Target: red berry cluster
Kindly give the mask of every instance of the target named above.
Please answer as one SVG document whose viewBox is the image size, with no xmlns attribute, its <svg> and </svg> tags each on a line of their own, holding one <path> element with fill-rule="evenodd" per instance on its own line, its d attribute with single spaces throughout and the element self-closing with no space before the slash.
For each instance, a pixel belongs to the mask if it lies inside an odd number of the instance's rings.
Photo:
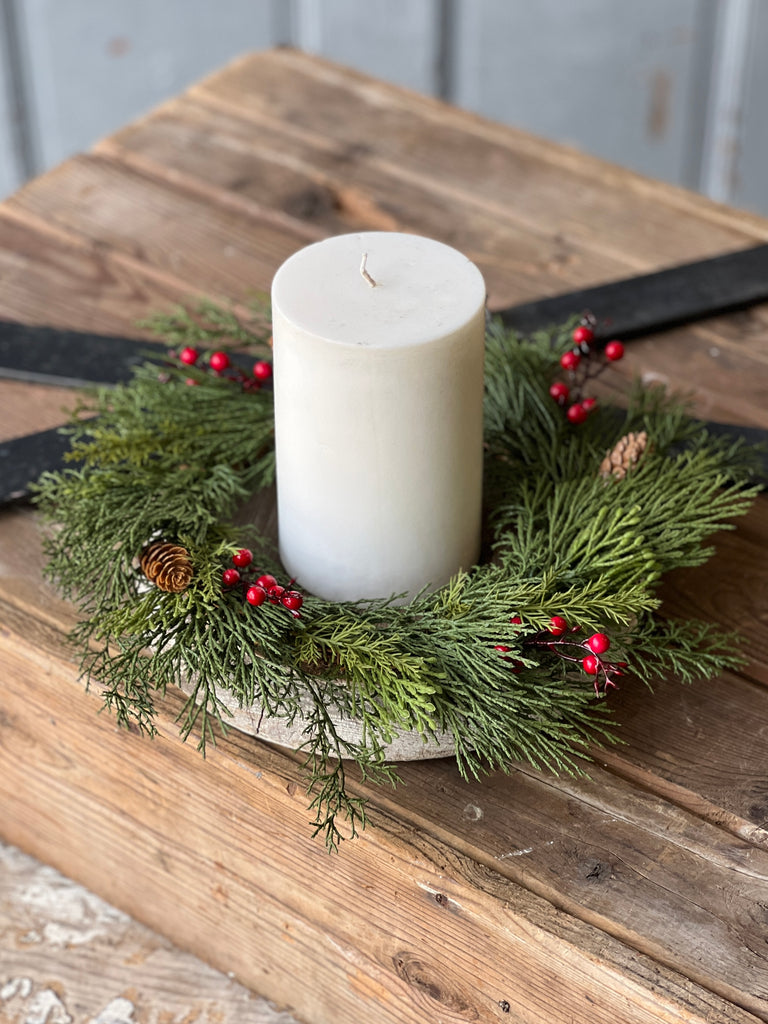
<svg viewBox="0 0 768 1024">
<path fill-rule="evenodd" d="M 560 365 L 568 373 L 570 384 L 558 380 L 549 387 L 549 394 L 561 407 L 565 408 L 568 421 L 574 424 L 583 423 L 598 403 L 594 397 L 584 397 L 584 390 L 587 381 L 593 379 L 603 372 L 607 365 L 621 359 L 624 354 L 624 345 L 616 340 L 608 342 L 602 352 L 606 360 L 596 364 L 593 345 L 594 337 L 594 318 L 590 315 L 586 315 L 572 333 L 574 347 L 566 351 L 560 358 Z"/>
<path fill-rule="evenodd" d="M 261 574 L 257 576 L 257 570 L 252 569 L 253 555 L 249 549 L 244 548 L 237 551 L 232 558 L 235 568 L 226 568 L 222 574 L 222 584 L 226 591 L 230 591 L 239 586 L 245 601 L 254 607 L 258 607 L 267 602 L 285 607 L 295 618 L 299 618 L 304 599 L 299 591 L 289 589 L 278 584 L 276 578 L 270 574 Z"/>
<path fill-rule="evenodd" d="M 623 675 L 623 671 L 627 666 L 626 661 L 612 662 L 602 657 L 609 651 L 611 644 L 609 636 L 603 632 L 594 633 L 580 641 L 567 638 L 581 631 L 578 625 L 571 626 L 563 616 L 555 615 L 550 619 L 546 630 L 527 642 L 537 646 L 545 646 L 563 659 L 580 665 L 586 674 L 595 677 L 594 686 L 596 695 L 607 692 L 609 688 L 617 688 L 616 678 Z"/>
<path fill-rule="evenodd" d="M 270 381 L 272 377 L 272 365 L 268 361 L 260 360 L 255 362 L 250 375 L 240 368 L 233 366 L 227 353 L 223 351 L 214 351 L 207 356 L 207 365 L 216 376 L 225 376 L 230 379 L 241 384 L 244 390 L 257 390 L 264 384 Z M 180 362 L 187 366 L 200 366 L 201 354 L 197 349 L 188 346 L 182 349 L 178 356 Z M 198 382 L 191 378 L 186 382 L 192 386 Z"/>
<path fill-rule="evenodd" d="M 524 645 L 545 647 L 564 660 L 579 665 L 586 674 L 594 677 L 595 695 L 606 694 L 609 688 L 617 688 L 616 679 L 624 674 L 627 664 L 623 661 L 612 662 L 603 657 L 609 651 L 611 644 L 609 636 L 603 632 L 594 633 L 582 640 L 570 639 L 581 630 L 578 625 L 570 626 L 566 619 L 558 615 L 554 615 L 550 619 L 546 629 L 528 637 L 523 641 Z M 511 671 L 518 672 L 524 667 L 522 662 L 509 657 L 510 648 L 505 645 L 496 645 L 494 649 L 500 653 L 505 661 L 511 662 Z M 522 621 L 518 615 L 510 619 L 511 624 L 520 625 Z"/>
</svg>

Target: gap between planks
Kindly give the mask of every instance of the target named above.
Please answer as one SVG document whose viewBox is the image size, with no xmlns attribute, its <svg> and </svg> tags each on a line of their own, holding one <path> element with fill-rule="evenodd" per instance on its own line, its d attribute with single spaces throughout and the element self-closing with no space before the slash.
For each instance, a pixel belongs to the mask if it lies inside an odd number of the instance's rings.
<svg viewBox="0 0 768 1024">
<path fill-rule="evenodd" d="M 541 163 L 566 170 L 570 175 L 595 179 L 652 198 L 681 211 L 695 214 L 720 226 L 749 235 L 757 242 L 768 241 L 768 220 L 756 214 L 715 201 L 698 192 L 655 179 L 562 143 L 557 143 L 458 107 L 438 98 L 410 90 L 394 83 L 373 80 L 364 73 L 314 54 L 308 54 L 289 46 L 263 53 L 246 55 L 195 84 L 190 93 L 215 88 L 222 81 L 248 69 L 251 64 L 270 61 L 311 78 L 376 98 L 382 106 L 395 106 L 410 113 L 417 109 L 420 116 L 440 124 L 448 124 L 476 137 L 485 139 L 516 153 L 522 152 Z"/>
</svg>

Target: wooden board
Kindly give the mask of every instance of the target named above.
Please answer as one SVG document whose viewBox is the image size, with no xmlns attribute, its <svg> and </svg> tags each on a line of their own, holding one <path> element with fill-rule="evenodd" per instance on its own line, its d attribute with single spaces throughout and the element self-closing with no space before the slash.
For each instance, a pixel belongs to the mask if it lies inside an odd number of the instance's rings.
<svg viewBox="0 0 768 1024">
<path fill-rule="evenodd" d="M 172 1021 L 194 1021 L 198 1024 L 297 1024 L 295 1018 L 278 1011 L 227 976 L 215 970 L 63 876 L 15 848 L 0 843 L 0 1019 L 6 1024 L 80 1024 L 168 1024 Z"/>
<path fill-rule="evenodd" d="M 93 888 L 100 895 L 308 1021 L 422 1021 L 747 1022 L 768 1019 L 768 790 L 768 623 L 766 619 L 768 500 L 762 500 L 737 532 L 724 535 L 708 569 L 675 575 L 665 590 L 669 610 L 745 629 L 747 662 L 743 671 L 694 688 L 660 680 L 653 694 L 626 681 L 614 701 L 625 744 L 603 754 L 587 779 L 556 779 L 522 767 L 469 786 L 450 760 L 403 766 L 404 786 L 387 792 L 351 781 L 371 802 L 371 827 L 333 859 L 310 836 L 298 757 L 232 732 L 205 760 L 176 736 L 177 692 L 163 701 L 156 742 L 116 729 L 94 693 L 84 694 L 63 640 L 73 613 L 42 581 L 39 527 L 29 510 L 8 510 L 0 517 L 0 834 Z M 8 268 L 0 315 L 121 333 L 150 311 L 204 293 L 241 302 L 267 287 L 278 262 L 305 242 L 335 231 L 390 227 L 419 231 L 463 245 L 482 266 L 497 304 L 744 246 L 768 236 L 766 223 L 288 50 L 248 58 L 35 183 L 0 209 L 0 267 Z M 765 388 L 768 339 L 765 308 L 633 345 L 615 392 L 638 370 L 691 386 L 699 410 L 768 428 Z M 22 393 L 0 409 L 0 437 L 10 436 L 25 399 Z"/>
</svg>

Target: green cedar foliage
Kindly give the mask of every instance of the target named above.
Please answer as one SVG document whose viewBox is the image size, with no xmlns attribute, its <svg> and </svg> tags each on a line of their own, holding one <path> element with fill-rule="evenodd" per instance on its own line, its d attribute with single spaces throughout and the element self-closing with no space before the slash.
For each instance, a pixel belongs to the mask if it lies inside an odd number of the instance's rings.
<svg viewBox="0 0 768 1024">
<path fill-rule="evenodd" d="M 86 679 L 97 679 L 117 720 L 153 732 L 154 698 L 169 686 L 193 686 L 179 721 L 184 737 L 194 732 L 201 750 L 227 725 L 220 689 L 270 715 L 304 723 L 306 770 L 315 830 L 335 849 L 342 838 L 365 824 L 365 807 L 347 778 L 348 760 L 355 761 L 364 779 L 392 783 L 398 779 L 385 758 L 385 744 L 402 730 L 417 730 L 427 742 L 442 732 L 452 732 L 460 771 L 469 778 L 522 761 L 554 771 L 578 772 L 589 743 L 614 741 L 608 714 L 610 702 L 596 698 L 591 677 L 535 639 L 553 615 L 611 635 L 612 655 L 627 661 L 635 678 L 649 683 L 665 671 L 684 681 L 713 675 L 735 662 L 731 640 L 699 623 L 666 622 L 656 617 L 658 581 L 672 567 L 699 565 L 711 554 L 705 539 L 746 511 L 757 489 L 750 481 L 749 454 L 741 443 L 716 441 L 662 390 L 635 388 L 626 411 L 598 407 L 584 424 L 572 426 L 548 393 L 561 354 L 570 344 L 570 329 L 523 340 L 495 325 L 489 327 L 486 351 L 486 498 L 489 542 L 487 560 L 434 593 L 422 593 L 404 607 L 385 601 L 334 604 L 307 595 L 299 619 L 268 603 L 256 609 L 222 588 L 221 573 L 244 543 L 259 550 L 259 567 L 283 575 L 275 555 L 257 531 L 232 524 L 237 507 L 274 478 L 272 394 L 269 389 L 250 390 L 199 367 L 144 365 L 130 384 L 92 394 L 71 427 L 73 467 L 41 478 L 37 500 L 54 524 L 46 541 L 49 577 L 80 607 L 80 621 L 73 634 Z M 154 328 L 173 345 L 264 345 L 266 333 L 209 304 L 151 321 Z M 144 544 L 157 537 L 183 544 L 191 554 L 195 576 L 184 594 L 163 593 L 148 584 L 137 565 Z M 652 444 L 624 481 L 599 477 L 602 456 L 628 431 L 646 429 Z M 363 740 L 353 744 L 338 734 L 332 713 L 362 722 Z"/>
</svg>

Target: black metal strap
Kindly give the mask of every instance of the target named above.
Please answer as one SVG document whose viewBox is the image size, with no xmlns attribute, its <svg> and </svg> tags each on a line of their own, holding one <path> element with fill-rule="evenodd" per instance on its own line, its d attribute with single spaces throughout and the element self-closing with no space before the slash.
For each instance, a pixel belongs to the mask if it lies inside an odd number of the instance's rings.
<svg viewBox="0 0 768 1024">
<path fill-rule="evenodd" d="M 0 443 L 0 505 L 15 502 L 28 500 L 30 493 L 30 482 L 37 480 L 44 471 L 61 469 L 65 465 L 64 457 L 69 448 L 69 438 L 59 432 L 59 428 L 54 428 Z"/>
<path fill-rule="evenodd" d="M 626 341 L 694 321 L 742 309 L 768 299 L 768 243 L 748 249 L 586 289 L 575 291 L 496 311 L 506 325 L 524 333 L 562 323 L 576 313 L 590 309 L 597 317 L 596 336 L 603 341 L 612 336 Z"/>
<path fill-rule="evenodd" d="M 525 333 L 559 324 L 574 314 L 588 310 L 597 315 L 597 339 L 613 337 L 629 340 L 693 321 L 741 309 L 768 299 L 768 243 L 752 248 L 587 289 L 578 290 L 497 311 L 504 324 Z M 137 340 L 0 321 L 0 377 L 78 387 L 88 384 L 114 384 L 130 380 L 133 368 L 151 355 L 163 359 L 167 347 Z M 37 478 L 43 470 L 60 468 L 67 443 L 55 429 L 0 444 L 0 503 L 28 497 L 28 482 Z M 711 423 L 707 424 L 711 431 L 745 436 L 752 444 L 766 443 L 768 431 Z M 764 469 L 768 479 L 768 461 Z"/>
<path fill-rule="evenodd" d="M 80 387 L 93 384 L 115 384 L 130 381 L 133 369 L 151 355 L 162 358 L 167 351 L 167 346 L 136 340 L 40 326 L 31 326 L 0 320 L 0 377 L 70 387 Z"/>
</svg>

